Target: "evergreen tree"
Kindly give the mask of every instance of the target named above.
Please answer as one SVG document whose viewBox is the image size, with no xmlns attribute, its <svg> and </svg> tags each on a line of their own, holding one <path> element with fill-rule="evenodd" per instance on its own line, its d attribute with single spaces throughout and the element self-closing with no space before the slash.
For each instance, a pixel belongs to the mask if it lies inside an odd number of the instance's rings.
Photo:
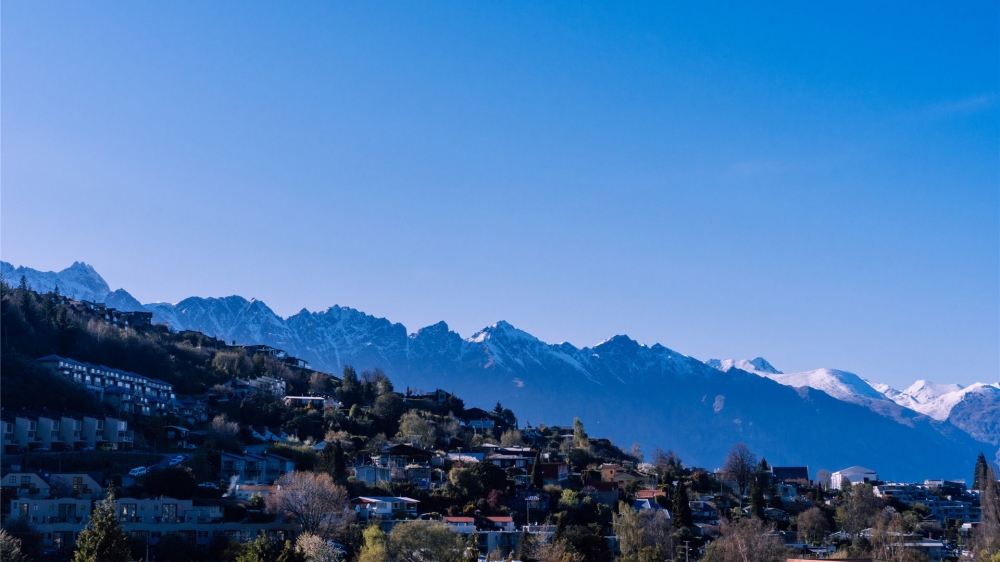
<svg viewBox="0 0 1000 562">
<path fill-rule="evenodd" d="M 978 490 L 982 490 L 985 484 L 986 473 L 988 465 L 984 455 L 981 451 L 976 462 L 972 489 Z"/>
<path fill-rule="evenodd" d="M 335 453 L 333 443 L 327 443 L 317 456 L 315 471 L 326 473 L 335 479 Z"/>
<path fill-rule="evenodd" d="M 283 548 L 281 552 L 277 557 L 276 562 L 308 562 L 304 553 L 294 547 L 291 541 L 286 540 Z"/>
<path fill-rule="evenodd" d="M 541 464 L 540 453 L 536 453 L 536 455 L 531 473 L 530 482 L 531 487 L 537 489 L 541 490 L 544 484 L 540 465 Z"/>
<path fill-rule="evenodd" d="M 236 558 L 236 562 L 276 562 L 273 550 L 270 541 L 265 532 L 261 531 L 255 540 L 245 545 L 242 551 Z"/>
<path fill-rule="evenodd" d="M 22 275 L 20 279 L 19 285 L 18 288 L 22 291 L 27 291 L 28 287 L 27 283 L 26 276 Z"/>
<path fill-rule="evenodd" d="M 557 523 L 556 528 L 553 535 L 553 541 L 556 542 L 561 541 L 565 537 L 567 522 L 566 523 L 567 517 L 566 512 L 561 512 L 557 517 Z"/>
<path fill-rule="evenodd" d="M 339 482 L 344 480 L 347 472 L 346 461 L 342 445 L 339 440 L 334 442 L 334 459 L 333 476 L 335 481 Z"/>
<path fill-rule="evenodd" d="M 464 558 L 464 562 L 478 562 L 480 552 L 479 550 L 478 533 L 472 532 L 474 533 L 469 533 L 469 537 Z"/>
<path fill-rule="evenodd" d="M 89 517 L 87 525 L 77 538 L 77 549 L 73 557 L 74 562 L 132 562 L 129 540 L 117 517 L 114 491 L 114 487 L 109 487 L 108 496 L 97 505 Z"/>
<path fill-rule="evenodd" d="M 770 472 L 770 467 L 764 457 L 762 457 L 758 468 L 760 472 L 765 473 Z"/>
<path fill-rule="evenodd" d="M 574 442 L 575 446 L 581 449 L 590 449 L 589 438 L 584 430 L 584 426 L 582 422 L 579 418 L 574 418 Z"/>
<path fill-rule="evenodd" d="M 527 531 L 527 525 L 525 525 L 519 538 L 517 546 L 517 558 L 522 561 L 525 562 L 532 560 L 532 554 L 534 542 L 532 535 Z"/>
<path fill-rule="evenodd" d="M 679 482 L 674 493 L 672 514 L 674 526 L 678 528 L 690 528 L 693 524 L 693 518 L 686 487 L 683 482 Z"/>
<path fill-rule="evenodd" d="M 750 498 L 751 513 L 755 517 L 762 519 L 764 518 L 765 501 L 763 494 L 762 475 L 758 474 L 753 479 L 751 483 L 749 492 Z"/>
</svg>

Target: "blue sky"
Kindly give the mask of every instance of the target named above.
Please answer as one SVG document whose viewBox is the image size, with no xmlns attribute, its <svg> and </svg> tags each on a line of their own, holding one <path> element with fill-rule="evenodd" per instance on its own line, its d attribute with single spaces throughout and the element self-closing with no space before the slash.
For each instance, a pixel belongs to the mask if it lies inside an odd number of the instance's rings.
<svg viewBox="0 0 1000 562">
<path fill-rule="evenodd" d="M 942 382 L 996 381 L 1000 370 L 1000 156 L 998 8 L 996 2 L 930 3 L 645 4 L 537 3 L 77 3 L 4 2 L 2 25 L 0 251 L 4 260 L 49 271 L 83 260 L 144 302 L 235 294 L 262 299 L 281 315 L 341 304 L 404 323 L 411 331 L 442 319 L 464 336 L 502 318 L 548 341 L 590 345 L 620 332 L 704 359 L 764 356 L 785 372 L 827 366 L 903 387 L 919 377 Z"/>
</svg>

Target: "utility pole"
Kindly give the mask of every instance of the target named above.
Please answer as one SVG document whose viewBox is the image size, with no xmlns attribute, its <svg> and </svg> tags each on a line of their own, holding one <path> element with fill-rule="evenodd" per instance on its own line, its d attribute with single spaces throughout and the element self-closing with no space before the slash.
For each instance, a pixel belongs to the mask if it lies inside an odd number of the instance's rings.
<svg viewBox="0 0 1000 562">
<path fill-rule="evenodd" d="M 689 541 L 684 541 L 685 547 L 685 562 L 689 562 L 689 546 L 688 548 Z"/>
</svg>

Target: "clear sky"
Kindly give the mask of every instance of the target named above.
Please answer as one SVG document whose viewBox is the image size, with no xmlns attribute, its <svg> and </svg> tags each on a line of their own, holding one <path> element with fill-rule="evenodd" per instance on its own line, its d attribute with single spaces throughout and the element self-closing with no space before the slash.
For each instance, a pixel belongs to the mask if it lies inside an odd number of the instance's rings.
<svg viewBox="0 0 1000 562">
<path fill-rule="evenodd" d="M 620 332 L 703 359 L 764 357 L 786 372 L 826 366 L 904 387 L 919 377 L 941 382 L 996 381 L 1000 370 L 1000 15 L 996 2 L 884 3 L 758 3 L 322 2 L 4 2 L 2 6 L 0 255 L 13 264 L 58 271 L 78 259 L 94 265 L 113 287 L 124 287 L 143 302 L 235 294 L 262 299 L 281 315 L 341 304 L 404 323 L 411 331 L 442 319 L 464 336 L 503 318 L 548 342 L 591 345 Z"/>
</svg>

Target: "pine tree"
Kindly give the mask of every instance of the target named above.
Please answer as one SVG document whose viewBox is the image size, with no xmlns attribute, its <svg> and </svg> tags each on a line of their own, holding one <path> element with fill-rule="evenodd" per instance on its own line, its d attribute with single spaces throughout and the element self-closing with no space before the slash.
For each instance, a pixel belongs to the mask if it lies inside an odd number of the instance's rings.
<svg viewBox="0 0 1000 562">
<path fill-rule="evenodd" d="M 480 552 L 479 550 L 478 533 L 474 532 L 469 533 L 469 538 L 464 558 L 464 562 L 478 562 Z"/>
<path fill-rule="evenodd" d="M 290 540 L 286 540 L 283 549 L 276 559 L 276 562 L 307 562 L 306 556 L 302 551 L 295 548 Z"/>
<path fill-rule="evenodd" d="M 589 450 L 590 447 L 589 438 L 586 433 L 582 421 L 578 418 L 574 418 L 574 443 L 577 448 Z"/>
<path fill-rule="evenodd" d="M 334 472 L 335 471 L 334 462 L 335 453 L 333 444 L 327 443 L 325 447 L 319 452 L 315 468 L 315 472 L 321 472 L 329 474 L 332 477 L 336 479 Z"/>
<path fill-rule="evenodd" d="M 524 526 L 517 545 L 517 558 L 520 560 L 525 562 L 532 559 L 531 558 L 534 542 L 532 535 L 527 531 L 527 525 Z"/>
<path fill-rule="evenodd" d="M 273 550 L 270 541 L 265 532 L 261 531 L 255 540 L 245 545 L 242 551 L 236 558 L 236 562 L 276 562 Z"/>
<path fill-rule="evenodd" d="M 765 502 L 763 494 L 763 487 L 760 481 L 763 477 L 759 474 L 753 478 L 749 490 L 751 510 L 753 516 L 763 520 L 764 517 Z"/>
<path fill-rule="evenodd" d="M 26 276 L 22 275 L 20 279 L 19 286 L 18 285 L 19 290 L 23 291 L 27 291 L 28 290 L 28 286 L 26 278 Z"/>
<path fill-rule="evenodd" d="M 557 517 L 557 523 L 556 528 L 553 535 L 553 542 L 557 542 L 562 540 L 565 536 L 567 524 L 566 520 L 568 519 L 565 512 L 561 512 Z"/>
<path fill-rule="evenodd" d="M 347 472 L 346 461 L 342 445 L 341 445 L 340 441 L 335 441 L 334 446 L 334 469 L 333 476 L 335 481 L 339 482 L 344 480 Z"/>
<path fill-rule="evenodd" d="M 73 557 L 74 562 L 130 562 L 132 559 L 129 540 L 117 517 L 114 491 L 114 487 L 109 487 L 108 496 L 97 505 L 89 517 L 87 525 L 77 538 L 77 549 Z"/>
<path fill-rule="evenodd" d="M 531 473 L 530 482 L 531 487 L 537 489 L 542 489 L 544 483 L 541 471 L 541 465 L 540 453 L 536 453 L 536 455 Z"/>
<path fill-rule="evenodd" d="M 673 512 L 672 514 L 674 526 L 678 528 L 687 528 L 693 526 L 693 518 L 686 487 L 683 482 L 679 482 L 674 492 L 673 503 Z"/>
<path fill-rule="evenodd" d="M 984 454 L 981 451 L 976 462 L 972 489 L 978 490 L 982 490 L 985 483 L 986 474 L 988 465 Z"/>
</svg>

